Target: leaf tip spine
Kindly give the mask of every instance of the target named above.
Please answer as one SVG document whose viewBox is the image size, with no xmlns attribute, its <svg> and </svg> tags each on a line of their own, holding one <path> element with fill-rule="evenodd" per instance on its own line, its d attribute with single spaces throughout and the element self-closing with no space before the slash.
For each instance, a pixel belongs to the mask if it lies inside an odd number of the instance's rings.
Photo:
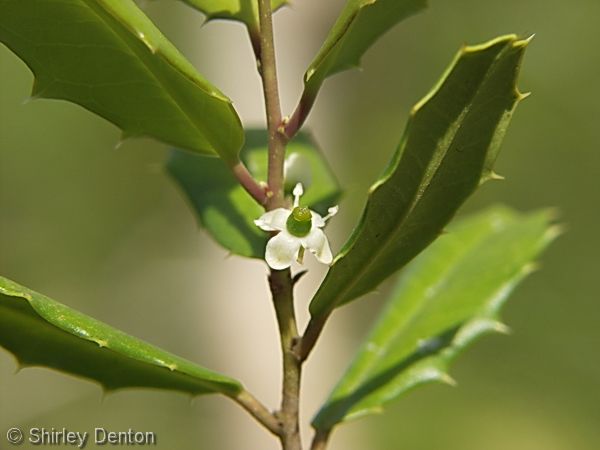
<svg viewBox="0 0 600 450">
<path fill-rule="evenodd" d="M 22 370 L 28 367 L 28 365 L 24 362 L 20 360 L 15 356 L 16 362 L 15 369 L 13 373 L 14 375 L 18 375 Z"/>
<path fill-rule="evenodd" d="M 93 339 L 93 343 L 94 341 L 100 348 L 104 348 L 108 347 L 108 341 L 101 339 Z"/>
<path fill-rule="evenodd" d="M 493 325 L 493 330 L 499 333 L 504 335 L 508 335 L 512 334 L 512 329 L 507 325 L 502 322 L 499 321 L 495 321 Z"/>
<path fill-rule="evenodd" d="M 125 143 L 125 139 L 121 138 L 114 144 L 113 149 L 114 151 L 120 150 L 124 143 Z"/>
<path fill-rule="evenodd" d="M 531 43 L 535 36 L 535 33 L 532 34 L 526 38 L 520 39 L 515 40 L 512 45 L 515 48 L 524 48 L 528 46 Z"/>
<path fill-rule="evenodd" d="M 136 138 L 140 137 L 142 135 L 137 132 L 133 130 L 129 130 L 123 129 L 119 138 L 119 141 L 117 145 L 121 145 L 126 141 Z"/>
<path fill-rule="evenodd" d="M 531 92 L 520 92 L 517 88 L 516 90 L 517 102 L 520 102 L 528 98 L 531 94 Z"/>
<path fill-rule="evenodd" d="M 521 275 L 524 277 L 529 275 L 535 272 L 540 269 L 540 264 L 536 262 L 531 262 L 524 265 L 521 271 Z"/>
<path fill-rule="evenodd" d="M 24 106 L 32 102 L 33 101 L 38 99 L 37 97 L 33 96 L 29 95 L 31 96 L 29 96 L 25 98 L 21 101 L 21 105 Z"/>
<path fill-rule="evenodd" d="M 497 173 L 492 170 L 487 170 L 489 171 L 484 172 L 480 179 L 479 186 L 481 186 L 489 181 L 503 181 L 507 178 Z"/>
<path fill-rule="evenodd" d="M 30 95 L 26 102 L 28 102 L 32 100 L 36 100 L 42 98 L 45 90 L 47 89 L 47 87 L 42 85 L 42 82 L 39 81 L 39 78 L 35 77 L 31 90 Z"/>
<path fill-rule="evenodd" d="M 215 21 L 213 20 L 217 20 L 219 18 L 215 15 L 206 13 L 204 19 L 200 25 L 200 27 L 203 27 L 209 23 Z"/>
<path fill-rule="evenodd" d="M 152 54 L 156 54 L 158 50 L 158 47 L 154 46 L 150 41 L 146 35 L 146 34 L 141 31 L 137 33 L 137 36 L 148 49 Z"/>
<path fill-rule="evenodd" d="M 557 238 L 559 236 L 567 232 L 568 231 L 568 227 L 566 225 L 562 224 L 554 224 L 548 228 L 544 236 L 546 241 L 546 242 L 550 242 Z"/>
<path fill-rule="evenodd" d="M 504 181 L 506 178 L 504 176 L 497 173 L 492 170 L 489 174 L 489 180 L 502 181 Z"/>
<path fill-rule="evenodd" d="M 103 384 L 100 384 L 101 391 L 100 402 L 104 403 L 107 397 L 116 391 L 116 389 L 107 385 Z"/>
<path fill-rule="evenodd" d="M 452 387 L 456 387 L 458 384 L 456 380 L 446 372 L 441 372 L 438 378 L 438 381 L 442 383 Z"/>
</svg>

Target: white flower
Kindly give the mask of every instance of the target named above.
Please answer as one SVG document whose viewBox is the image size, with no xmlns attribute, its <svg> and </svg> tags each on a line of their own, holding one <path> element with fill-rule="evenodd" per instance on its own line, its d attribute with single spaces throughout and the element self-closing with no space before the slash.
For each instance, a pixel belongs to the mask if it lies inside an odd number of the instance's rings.
<svg viewBox="0 0 600 450">
<path fill-rule="evenodd" d="M 331 264 L 333 259 L 327 238 L 322 229 L 325 225 L 327 220 L 335 215 L 338 210 L 337 206 L 329 208 L 327 216 L 323 217 L 308 208 L 299 206 L 300 197 L 303 193 L 303 186 L 299 182 L 293 190 L 294 200 L 293 209 L 279 208 L 267 212 L 254 222 L 257 226 L 266 231 L 276 231 L 280 232 L 270 239 L 267 244 L 265 258 L 268 265 L 275 270 L 282 270 L 290 267 L 294 259 L 301 263 L 306 248 L 323 264 Z"/>
</svg>

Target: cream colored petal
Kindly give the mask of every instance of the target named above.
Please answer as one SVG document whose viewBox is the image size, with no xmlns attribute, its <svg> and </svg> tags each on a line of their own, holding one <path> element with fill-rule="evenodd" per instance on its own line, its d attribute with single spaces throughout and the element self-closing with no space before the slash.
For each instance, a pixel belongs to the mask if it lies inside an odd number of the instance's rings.
<svg viewBox="0 0 600 450">
<path fill-rule="evenodd" d="M 286 222 L 291 212 L 290 210 L 283 208 L 279 208 L 265 213 L 259 218 L 253 222 L 260 228 L 266 231 L 283 231 L 286 227 Z"/>
<path fill-rule="evenodd" d="M 292 263 L 297 256 L 301 243 L 299 239 L 291 235 L 285 231 L 283 231 L 269 240 L 267 244 L 265 258 L 268 265 L 275 270 L 282 270 L 290 267 Z"/>
<path fill-rule="evenodd" d="M 330 247 L 325 233 L 319 228 L 314 227 L 307 236 L 301 239 L 303 247 L 307 248 L 312 253 L 313 253 L 319 262 L 329 265 L 333 259 Z"/>
<path fill-rule="evenodd" d="M 326 223 L 322 216 L 314 211 L 310 210 L 312 217 L 312 221 L 313 227 L 317 227 L 320 228 L 324 227 Z"/>
</svg>

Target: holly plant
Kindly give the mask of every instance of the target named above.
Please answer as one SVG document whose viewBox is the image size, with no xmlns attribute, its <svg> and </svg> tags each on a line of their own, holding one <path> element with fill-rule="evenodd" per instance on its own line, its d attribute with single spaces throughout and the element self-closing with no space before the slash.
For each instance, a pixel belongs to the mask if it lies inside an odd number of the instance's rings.
<svg viewBox="0 0 600 450">
<path fill-rule="evenodd" d="M 95 381 L 107 390 L 140 387 L 181 391 L 192 395 L 221 394 L 236 402 L 279 440 L 284 450 L 301 450 L 299 403 L 302 369 L 332 315 L 344 304 L 359 300 L 400 271 L 387 305 L 346 371 L 312 420 L 312 450 L 325 450 L 333 429 L 345 421 L 376 412 L 414 387 L 432 382 L 452 383 L 448 367 L 463 349 L 485 333 L 506 331 L 498 313 L 511 291 L 535 267 L 534 260 L 560 231 L 549 210 L 522 214 L 498 205 L 459 221 L 449 223 L 462 204 L 482 183 L 499 178 L 492 170 L 515 106 L 526 97 L 515 86 L 528 39 L 509 34 L 478 45 L 461 47 L 438 83 L 413 107 L 397 149 L 368 149 L 391 154 L 389 163 L 370 187 L 362 215 L 341 249 L 330 248 L 326 225 L 335 219 L 342 188 L 311 135 L 301 130 L 327 77 L 357 66 L 367 49 L 392 26 L 425 8 L 426 0 L 348 0 L 304 76 L 304 88 L 295 111 L 284 117 L 280 108 L 272 16 L 286 0 L 183 0 L 209 18 L 239 21 L 247 28 L 261 78 L 266 108 L 266 129 L 244 129 L 229 97 L 207 81 L 131 0 L 0 0 L 0 41 L 22 59 L 36 76 L 31 97 L 61 99 L 76 103 L 117 125 L 126 137 L 151 136 L 174 147 L 166 164 L 167 172 L 187 198 L 203 229 L 231 254 L 264 261 L 280 335 L 283 368 L 281 405 L 273 411 L 247 390 L 241 382 L 160 349 L 5 278 L 0 278 L 0 344 L 14 355 L 21 366 L 43 366 Z M 326 266 L 328 271 L 310 302 L 310 320 L 304 328 L 297 325 L 293 292 L 304 271 L 301 264 L 311 257 Z"/>
</svg>

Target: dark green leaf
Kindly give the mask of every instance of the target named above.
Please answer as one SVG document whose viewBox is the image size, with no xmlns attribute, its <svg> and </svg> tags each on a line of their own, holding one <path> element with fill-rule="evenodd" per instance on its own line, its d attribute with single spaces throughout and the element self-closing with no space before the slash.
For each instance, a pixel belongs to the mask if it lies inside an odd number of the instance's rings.
<svg viewBox="0 0 600 450">
<path fill-rule="evenodd" d="M 218 154 L 230 164 L 237 162 L 239 151 L 243 143 L 243 131 L 238 117 L 229 99 L 203 78 L 138 8 L 132 0 L 0 0 L 0 40 L 25 61 L 35 75 L 32 97 L 56 98 L 72 101 L 107 119 L 122 128 L 126 137 L 148 135 L 174 145 L 204 154 Z"/>
<path fill-rule="evenodd" d="M 349 0 L 330 32 L 319 52 L 309 67 L 305 75 L 305 88 L 307 96 L 313 98 L 326 78 L 338 72 L 359 66 L 361 57 L 375 41 L 396 24 L 426 7 L 426 0 Z"/>
<path fill-rule="evenodd" d="M 460 222 L 440 238 L 411 264 L 401 278 L 385 310 L 351 365 L 313 422 L 317 429 L 329 429 L 339 422 L 380 411 L 384 404 L 402 395 L 415 386 L 435 381 L 453 383 L 447 372 L 450 363 L 466 346 L 485 333 L 503 331 L 507 328 L 499 321 L 499 311 L 511 291 L 533 269 L 533 262 L 544 248 L 558 235 L 559 227 L 550 224 L 551 215 L 546 211 L 523 216 L 503 208 L 495 208 Z"/>
<path fill-rule="evenodd" d="M 135 338 L 0 276 L 0 345 L 14 354 L 22 366 L 43 366 L 99 382 L 107 390 L 134 387 L 156 388 L 180 391 L 196 395 L 211 393 L 222 393 L 233 397 L 243 390 L 237 381 L 206 369 Z"/>
<path fill-rule="evenodd" d="M 258 228 L 254 222 L 264 211 L 239 184 L 225 165 L 217 159 L 192 154 L 184 151 L 174 150 L 167 165 L 169 173 L 182 188 L 198 217 L 201 226 L 206 229 L 215 240 L 232 253 L 248 257 L 263 258 L 268 234 Z M 338 200 L 340 193 L 338 184 L 327 164 L 317 147 L 307 134 L 300 134 L 288 145 L 287 158 L 299 158 L 302 173 L 308 170 L 309 174 L 301 173 L 298 179 L 288 176 L 288 194 L 297 180 L 304 183 L 305 193 L 302 199 L 303 204 L 323 214 Z M 246 144 L 241 153 L 241 158 L 257 180 L 267 181 L 267 132 L 259 130 L 250 130 L 246 136 Z"/>
<path fill-rule="evenodd" d="M 371 187 L 368 201 L 359 225 L 337 257 L 309 307 L 313 316 L 327 315 L 331 310 L 372 290 L 382 281 L 405 265 L 437 237 L 461 205 L 481 183 L 493 177 L 492 166 L 513 111 L 521 96 L 515 87 L 523 53 L 528 42 L 512 35 L 499 38 L 481 46 L 463 47 L 437 87 L 413 108 L 403 139 L 382 177 Z"/>
</svg>

